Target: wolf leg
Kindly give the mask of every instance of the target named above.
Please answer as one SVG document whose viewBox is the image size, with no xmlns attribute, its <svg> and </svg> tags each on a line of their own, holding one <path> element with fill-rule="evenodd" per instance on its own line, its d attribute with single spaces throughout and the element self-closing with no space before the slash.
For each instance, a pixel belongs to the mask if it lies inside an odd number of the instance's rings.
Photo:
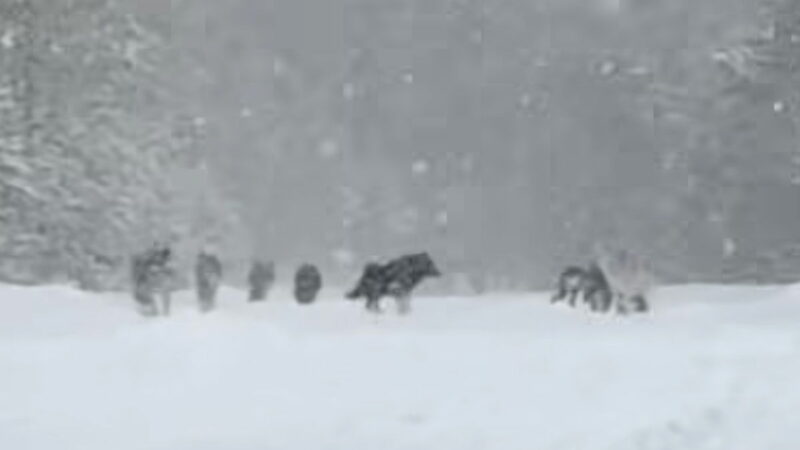
<svg viewBox="0 0 800 450">
<path fill-rule="evenodd" d="M 162 315 L 166 316 L 170 316 L 171 300 L 171 293 L 167 290 L 166 290 L 162 293 L 161 297 L 162 301 Z"/>
<path fill-rule="evenodd" d="M 569 292 L 569 300 L 568 302 L 571 308 L 576 306 L 576 301 L 578 293 L 578 289 L 570 289 Z"/>
<path fill-rule="evenodd" d="M 601 293 L 600 299 L 601 305 L 601 312 L 609 312 L 611 309 L 614 295 L 609 289 L 603 289 L 599 292 Z"/>
<path fill-rule="evenodd" d="M 616 297 L 616 312 L 621 315 L 627 315 L 629 312 L 627 301 L 628 301 L 627 297 L 619 293 Z"/>
<path fill-rule="evenodd" d="M 379 304 L 379 298 L 375 297 L 368 297 L 366 304 L 366 309 L 370 312 L 375 313 L 379 313 L 381 312 Z"/>
<path fill-rule="evenodd" d="M 399 315 L 405 315 L 409 314 L 411 310 L 410 303 L 410 295 L 401 295 L 396 298 L 397 310 Z"/>
<path fill-rule="evenodd" d="M 201 312 L 210 312 L 213 308 L 213 302 L 210 297 L 210 293 L 204 290 L 201 294 L 199 301 L 199 308 Z"/>
<path fill-rule="evenodd" d="M 631 298 L 631 300 L 633 303 L 633 312 L 641 312 L 643 313 L 648 311 L 649 307 L 646 300 L 643 295 L 636 295 Z"/>
</svg>

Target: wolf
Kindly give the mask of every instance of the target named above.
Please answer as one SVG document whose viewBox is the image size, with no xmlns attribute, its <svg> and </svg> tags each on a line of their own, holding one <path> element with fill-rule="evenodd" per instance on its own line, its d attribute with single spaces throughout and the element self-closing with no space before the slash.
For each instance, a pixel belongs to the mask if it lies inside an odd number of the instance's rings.
<svg viewBox="0 0 800 450">
<path fill-rule="evenodd" d="M 312 264 L 303 264 L 298 269 L 295 275 L 295 288 L 294 293 L 296 301 L 301 304 L 310 304 L 314 302 L 322 286 L 322 277 L 318 268 Z"/>
<path fill-rule="evenodd" d="M 650 307 L 647 300 L 648 294 L 653 284 L 653 278 L 641 259 L 627 249 L 613 252 L 607 252 L 598 259 L 598 264 L 602 269 L 614 294 L 614 298 L 617 312 L 621 314 L 627 314 L 631 312 L 643 313 L 649 311 Z"/>
<path fill-rule="evenodd" d="M 198 254 L 195 266 L 195 280 L 200 312 L 208 312 L 214 309 L 216 305 L 216 295 L 223 276 L 223 269 L 222 264 L 217 256 L 204 249 Z"/>
<path fill-rule="evenodd" d="M 402 256 L 392 260 L 385 264 L 370 263 L 366 265 L 362 275 L 354 289 L 346 294 L 346 298 L 354 300 L 362 297 L 366 298 L 366 309 L 371 312 L 380 312 L 379 302 L 382 297 L 387 296 L 393 297 L 396 301 L 399 314 L 406 314 L 410 312 L 410 300 L 411 292 L 426 278 L 443 276 L 428 253 L 424 252 Z"/>
<path fill-rule="evenodd" d="M 585 303 L 588 303 L 592 311 L 597 312 L 610 312 L 613 301 L 613 291 L 604 272 L 597 263 L 593 262 L 588 265 L 583 279 L 582 288 Z"/>
<path fill-rule="evenodd" d="M 161 313 L 166 316 L 170 314 L 171 293 L 175 272 L 172 266 L 172 251 L 167 245 L 155 244 L 150 248 L 132 257 L 132 274 L 133 295 L 141 313 L 145 316 L 156 316 L 160 314 L 156 301 L 156 296 L 160 297 L 162 306 Z"/>
<path fill-rule="evenodd" d="M 570 306 L 575 306 L 578 295 L 582 296 L 584 302 L 588 304 L 593 312 L 606 312 L 610 310 L 613 300 L 613 293 L 602 269 L 595 263 L 590 263 L 586 269 L 576 266 L 569 266 L 562 271 L 558 279 L 556 292 L 551 299 L 551 304 L 566 299 Z"/>
<path fill-rule="evenodd" d="M 555 292 L 551 299 L 551 303 L 556 303 L 566 299 L 569 305 L 573 307 L 576 305 L 576 300 L 578 296 L 582 291 L 585 276 L 586 272 L 583 268 L 575 266 L 568 266 L 559 275 Z"/>
<path fill-rule="evenodd" d="M 249 301 L 253 302 L 265 300 L 268 293 L 275 281 L 275 266 L 273 262 L 266 263 L 257 259 L 252 265 L 248 275 L 249 293 Z"/>
</svg>

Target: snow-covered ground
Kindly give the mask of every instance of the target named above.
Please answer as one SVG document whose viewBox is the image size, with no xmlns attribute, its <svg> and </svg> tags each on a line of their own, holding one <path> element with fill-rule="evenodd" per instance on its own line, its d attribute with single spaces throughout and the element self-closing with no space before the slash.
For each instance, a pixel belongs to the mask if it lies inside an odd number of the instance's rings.
<svg viewBox="0 0 800 450">
<path fill-rule="evenodd" d="M 265 304 L 247 305 L 241 292 L 230 289 L 223 292 L 219 311 L 205 316 L 195 312 L 189 293 L 182 294 L 173 318 L 149 320 L 135 316 L 128 296 L 84 294 L 64 287 L 32 288 L 0 286 L 0 448 L 11 450 L 130 450 L 294 450 L 488 449 L 509 450 L 653 449 L 790 450 L 800 449 L 800 286 L 767 288 L 694 286 L 667 288 L 655 293 L 653 315 L 631 318 L 606 317 L 549 305 L 545 295 L 497 295 L 481 298 L 417 298 L 412 316 L 400 317 L 391 312 L 376 318 L 332 292 L 314 306 L 302 307 L 291 302 L 284 291 Z"/>
</svg>

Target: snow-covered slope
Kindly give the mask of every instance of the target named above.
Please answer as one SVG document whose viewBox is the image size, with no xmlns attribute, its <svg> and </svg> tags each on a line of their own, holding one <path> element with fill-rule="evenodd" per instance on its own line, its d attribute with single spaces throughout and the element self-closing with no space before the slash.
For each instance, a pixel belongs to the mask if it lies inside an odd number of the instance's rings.
<svg viewBox="0 0 800 450">
<path fill-rule="evenodd" d="M 358 304 L 341 300 L 334 292 L 310 308 L 295 305 L 284 291 L 265 304 L 247 305 L 239 291 L 225 290 L 219 311 L 205 316 L 195 312 L 189 293 L 182 294 L 174 317 L 148 320 L 136 316 L 126 295 L 89 295 L 66 288 L 24 288 L 0 286 L 0 448 L 14 450 L 139 450 L 276 450 L 475 449 L 529 450 L 800 449 L 800 287 L 765 288 L 697 286 L 665 288 L 655 294 L 653 315 L 629 318 L 606 317 L 549 305 L 545 295 L 497 295 L 481 298 L 418 298 L 412 316 L 368 316 Z"/>
</svg>

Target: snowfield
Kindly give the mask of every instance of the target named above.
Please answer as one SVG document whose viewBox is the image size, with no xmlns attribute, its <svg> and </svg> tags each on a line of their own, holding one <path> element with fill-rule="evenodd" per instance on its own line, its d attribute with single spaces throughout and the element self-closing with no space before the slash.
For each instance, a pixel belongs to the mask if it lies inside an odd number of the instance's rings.
<svg viewBox="0 0 800 450">
<path fill-rule="evenodd" d="M 63 287 L 31 288 L 0 286 L 0 448 L 11 450 L 295 450 L 466 450 L 471 449 L 526 450 L 707 450 L 800 450 L 800 286 L 755 288 L 751 287 L 686 286 L 660 289 L 653 298 L 654 312 L 647 316 L 623 318 L 596 315 L 548 304 L 548 295 L 495 295 L 479 298 L 416 298 L 412 315 L 400 318 L 391 311 L 377 318 L 364 313 L 362 303 L 347 302 L 333 291 L 313 306 L 294 305 L 286 291 L 274 293 L 266 304 L 249 305 L 240 291 L 225 289 L 215 314 L 197 314 L 191 293 L 180 293 L 173 317 L 148 320 L 135 315 L 129 296 L 87 294 Z"/>
</svg>

